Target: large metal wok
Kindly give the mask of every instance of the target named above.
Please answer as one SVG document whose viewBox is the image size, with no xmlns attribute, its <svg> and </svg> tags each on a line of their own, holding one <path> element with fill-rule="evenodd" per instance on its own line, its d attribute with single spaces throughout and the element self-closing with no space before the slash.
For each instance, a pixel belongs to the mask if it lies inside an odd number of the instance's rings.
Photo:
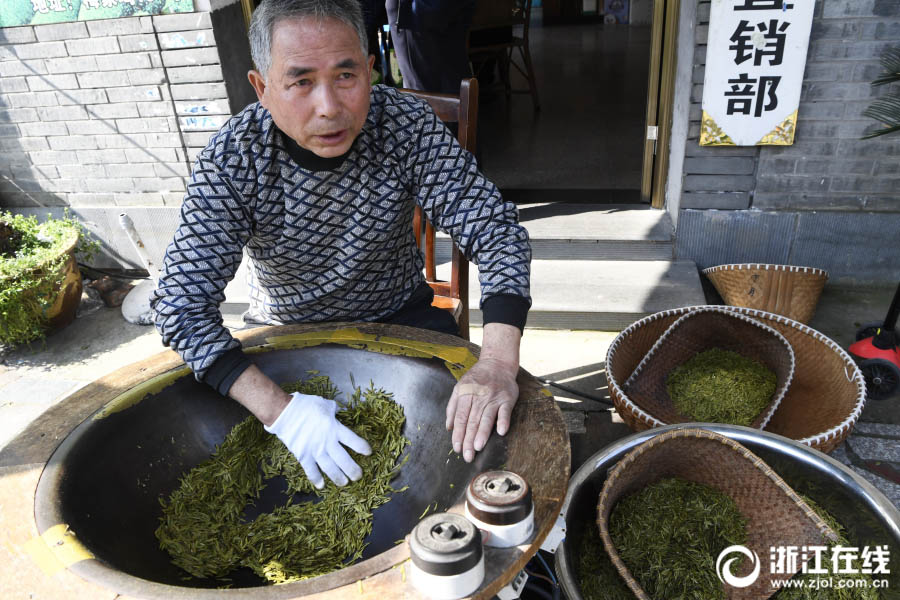
<svg viewBox="0 0 900 600">
<path fill-rule="evenodd" d="M 504 438 L 495 434 L 470 465 L 451 452 L 450 434 L 444 429 L 445 404 L 458 377 L 476 360 L 478 348 L 458 338 L 404 327 L 363 324 L 348 326 L 291 326 L 257 329 L 239 334 L 257 365 L 277 382 L 291 382 L 306 377 L 309 369 L 329 376 L 347 398 L 355 386 L 375 385 L 393 393 L 407 414 L 404 433 L 411 441 L 410 458 L 393 487 L 410 486 L 375 512 L 373 529 L 362 561 L 334 573 L 291 584 L 270 587 L 248 570 L 233 573 L 233 590 L 212 589 L 222 582 L 188 579 L 158 547 L 154 534 L 160 513 L 159 497 L 169 495 L 184 472 L 206 459 L 233 426 L 248 415 L 245 409 L 200 383 L 167 352 L 153 365 L 134 366 L 144 370 L 137 383 L 110 395 L 108 377 L 78 392 L 83 399 L 99 393 L 108 399 L 102 408 L 69 433 L 47 464 L 37 488 L 34 517 L 41 534 L 65 525 L 90 558 L 73 562 L 68 568 L 86 579 L 125 594 L 151 598 L 194 597 L 288 598 L 331 590 L 334 595 L 414 595 L 400 569 L 392 568 L 408 558 L 407 544 L 396 545 L 414 526 L 427 507 L 460 510 L 467 482 L 480 471 L 502 467 L 521 473 L 532 486 L 536 501 L 536 535 L 529 547 L 488 553 L 488 574 L 478 596 L 491 596 L 517 573 L 550 531 L 564 496 L 570 461 L 568 439 L 559 409 L 532 376 L 522 371 L 519 376 L 520 396 L 510 431 Z M 285 499 L 277 484 L 268 484 L 254 511 L 270 510 Z M 133 371 L 123 376 L 135 380 Z"/>
</svg>

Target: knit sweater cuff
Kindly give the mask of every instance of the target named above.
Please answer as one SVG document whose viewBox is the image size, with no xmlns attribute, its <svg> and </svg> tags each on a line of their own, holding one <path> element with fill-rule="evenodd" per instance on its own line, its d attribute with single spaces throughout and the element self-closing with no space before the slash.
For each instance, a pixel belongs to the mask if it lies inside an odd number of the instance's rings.
<svg viewBox="0 0 900 600">
<path fill-rule="evenodd" d="M 224 396 L 227 396 L 231 387 L 236 380 L 252 363 L 249 358 L 245 355 L 239 346 L 228 351 L 219 357 L 206 372 L 203 381 L 215 389 Z"/>
<path fill-rule="evenodd" d="M 502 323 L 512 325 L 523 331 L 530 306 L 530 302 L 528 298 L 512 294 L 499 294 L 483 300 L 481 307 L 484 325 L 491 323 Z"/>
</svg>

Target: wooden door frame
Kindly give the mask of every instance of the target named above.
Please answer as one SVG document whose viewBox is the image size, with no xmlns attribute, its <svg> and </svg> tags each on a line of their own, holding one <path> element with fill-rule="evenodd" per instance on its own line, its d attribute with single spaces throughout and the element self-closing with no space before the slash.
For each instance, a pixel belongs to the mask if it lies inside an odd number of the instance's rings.
<svg viewBox="0 0 900 600">
<path fill-rule="evenodd" d="M 255 6 L 254 0 L 240 0 L 243 14 L 245 22 L 245 27 L 249 30 L 251 16 Z"/>
<path fill-rule="evenodd" d="M 666 181 L 668 169 L 673 109 L 678 26 L 680 0 L 654 0 L 652 28 L 650 65 L 648 79 L 648 90 L 644 152 L 641 181 L 641 202 L 649 202 L 653 208 L 664 209 Z M 656 127 L 656 139 L 651 141 L 650 136 L 651 127 Z"/>
</svg>

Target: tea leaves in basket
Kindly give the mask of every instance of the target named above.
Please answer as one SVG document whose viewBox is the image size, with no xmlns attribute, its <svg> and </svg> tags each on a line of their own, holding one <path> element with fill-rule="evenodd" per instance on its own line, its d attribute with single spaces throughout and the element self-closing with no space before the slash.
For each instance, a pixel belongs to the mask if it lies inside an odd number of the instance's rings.
<svg viewBox="0 0 900 600">
<path fill-rule="evenodd" d="M 872 581 L 872 575 L 861 573 L 862 562 L 858 558 L 852 562 L 852 573 L 836 575 L 832 574 L 833 568 L 830 551 L 823 556 L 822 566 L 830 572 L 826 574 L 798 573 L 792 580 L 802 582 L 802 586 L 783 589 L 774 597 L 780 600 L 878 600 L 880 596 Z M 803 499 L 829 526 L 838 536 L 838 540 L 832 544 L 828 544 L 829 550 L 835 546 L 853 546 L 848 539 L 845 528 L 830 514 L 804 494 Z M 817 579 L 826 580 L 830 579 L 830 585 L 822 585 Z M 839 583 L 840 579 L 855 581 Z M 813 566 L 808 563 L 808 569 Z"/>
<path fill-rule="evenodd" d="M 725 593 L 715 576 L 715 560 L 721 550 L 718 546 L 746 538 L 743 521 L 732 500 L 712 488 L 675 478 L 665 479 L 621 500 L 613 510 L 610 521 L 610 534 L 622 559 L 642 588 L 655 600 L 678 598 L 726 598 Z M 841 524 L 829 513 L 804 494 L 803 499 L 839 536 L 833 543 L 823 542 L 830 550 L 824 554 L 821 566 L 828 570 L 828 574 L 798 573 L 791 579 L 796 586 L 782 589 L 773 596 L 773 600 L 878 600 L 881 596 L 872 581 L 873 576 L 861 573 L 862 560 L 853 560 L 850 574 L 834 574 L 830 551 L 833 546 L 855 547 Z M 578 574 L 584 600 L 627 600 L 635 597 L 612 563 L 601 542 L 596 527 L 588 527 L 581 540 L 578 558 Z M 734 571 L 740 572 L 739 561 Z"/>
<path fill-rule="evenodd" d="M 609 520 L 610 536 L 621 558 L 633 576 L 650 597 L 658 600 L 679 598 L 697 600 L 725 599 L 725 593 L 716 573 L 715 559 L 722 550 L 731 545 L 747 543 L 746 520 L 731 497 L 711 487 L 677 478 L 667 478 L 647 486 L 616 503 Z"/>
<path fill-rule="evenodd" d="M 619 575 L 603 546 L 598 531 L 596 527 L 586 527 L 578 550 L 578 574 L 581 591 L 584 600 L 631 600 L 635 597 L 623 579 Z"/>
<path fill-rule="evenodd" d="M 776 375 L 765 366 L 735 352 L 714 348 L 697 354 L 673 370 L 667 378 L 666 386 L 670 397 L 680 413 L 700 422 L 714 422 L 750 426 L 771 401 L 777 385 Z"/>
</svg>

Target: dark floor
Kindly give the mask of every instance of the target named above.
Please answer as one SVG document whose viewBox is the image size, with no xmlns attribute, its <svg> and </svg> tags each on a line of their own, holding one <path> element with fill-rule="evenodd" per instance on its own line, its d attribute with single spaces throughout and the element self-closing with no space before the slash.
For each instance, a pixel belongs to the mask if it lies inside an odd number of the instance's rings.
<svg viewBox="0 0 900 600">
<path fill-rule="evenodd" d="M 573 197 L 579 191 L 609 190 L 622 201 L 622 190 L 639 190 L 640 183 L 645 117 L 650 34 L 649 27 L 594 24 L 541 26 L 540 15 L 532 15 L 530 48 L 535 68 L 541 109 L 535 113 L 530 94 L 514 94 L 508 103 L 502 93 L 482 96 L 479 113 L 479 138 L 483 170 L 501 189 L 530 190 L 565 190 L 569 201 L 593 197 L 593 201 L 603 201 L 603 194 L 591 193 Z M 513 88 L 528 89 L 524 79 L 512 68 Z M 635 194 L 624 197 L 635 199 Z"/>
</svg>

